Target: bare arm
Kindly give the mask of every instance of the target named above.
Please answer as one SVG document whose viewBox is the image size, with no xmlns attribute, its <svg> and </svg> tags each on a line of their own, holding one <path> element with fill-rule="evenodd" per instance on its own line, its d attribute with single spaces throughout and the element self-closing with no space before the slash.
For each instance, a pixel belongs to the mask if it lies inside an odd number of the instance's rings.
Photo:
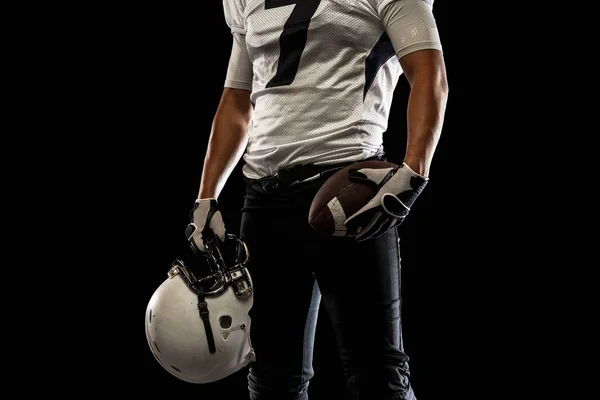
<svg viewBox="0 0 600 400">
<path fill-rule="evenodd" d="M 411 88 L 409 97 L 407 113 L 408 141 L 404 162 L 414 171 L 424 177 L 428 177 L 433 156 L 438 143 L 442 128 L 448 95 L 448 85 L 443 54 L 440 50 L 428 49 L 410 53 L 400 59 L 402 68 Z"/>
<path fill-rule="evenodd" d="M 400 62 L 411 88 L 408 104 L 408 137 L 407 150 L 401 167 L 380 188 L 374 197 L 358 211 L 345 220 L 344 224 L 352 230 L 361 228 L 355 240 L 361 241 L 377 237 L 391 228 L 400 225 L 427 183 L 431 161 L 441 132 L 448 93 L 444 63 L 441 50 L 433 49 L 423 49 L 410 52 L 400 58 Z M 358 171 L 355 177 L 361 180 L 367 179 L 380 185 L 387 174 L 366 168 Z M 409 165 L 406 169 L 404 163 Z"/>
<path fill-rule="evenodd" d="M 213 122 L 206 156 L 204 160 L 204 164 L 198 196 L 199 199 L 208 198 L 218 198 L 228 178 L 242 156 L 246 146 L 248 137 L 247 133 L 252 114 L 252 108 L 249 90 L 242 89 L 224 88 Z"/>
<path fill-rule="evenodd" d="M 386 31 L 395 49 L 405 76 L 411 88 L 409 97 L 407 113 L 408 141 L 404 161 L 415 173 L 428 178 L 431 163 L 442 129 L 448 93 L 448 88 L 441 41 L 433 12 L 433 1 L 413 0 L 375 0 L 373 4 L 379 13 Z"/>
</svg>

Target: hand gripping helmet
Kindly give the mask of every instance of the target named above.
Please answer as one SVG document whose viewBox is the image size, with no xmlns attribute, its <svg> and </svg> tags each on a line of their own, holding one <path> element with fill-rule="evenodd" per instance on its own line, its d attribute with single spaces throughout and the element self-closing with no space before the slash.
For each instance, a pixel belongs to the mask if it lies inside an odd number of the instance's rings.
<svg viewBox="0 0 600 400">
<path fill-rule="evenodd" d="M 196 253 L 186 262 L 179 258 L 173 262 L 166 279 L 153 294 L 147 306 L 145 322 L 147 342 L 157 361 L 170 373 L 181 380 L 191 383 L 210 383 L 224 378 L 240 370 L 255 358 L 250 339 L 250 318 L 248 313 L 253 304 L 253 290 L 251 278 L 245 266 L 249 255 L 245 243 L 234 235 L 228 234 L 222 243 L 217 236 L 205 242 L 207 253 Z"/>
</svg>

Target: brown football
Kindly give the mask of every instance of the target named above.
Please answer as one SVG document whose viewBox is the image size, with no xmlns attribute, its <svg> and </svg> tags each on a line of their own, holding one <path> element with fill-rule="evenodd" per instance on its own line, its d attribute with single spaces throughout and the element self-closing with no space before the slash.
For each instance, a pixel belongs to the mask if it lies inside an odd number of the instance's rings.
<svg viewBox="0 0 600 400">
<path fill-rule="evenodd" d="M 335 236 L 354 237 L 360 232 L 361 226 L 345 227 L 344 221 L 368 203 L 376 194 L 373 187 L 367 184 L 351 182 L 348 176 L 348 169 L 375 168 L 398 168 L 398 165 L 390 162 L 377 160 L 369 160 L 351 164 L 338 171 L 326 180 L 313 199 L 309 213 L 309 224 L 320 233 L 327 236 Z"/>
</svg>

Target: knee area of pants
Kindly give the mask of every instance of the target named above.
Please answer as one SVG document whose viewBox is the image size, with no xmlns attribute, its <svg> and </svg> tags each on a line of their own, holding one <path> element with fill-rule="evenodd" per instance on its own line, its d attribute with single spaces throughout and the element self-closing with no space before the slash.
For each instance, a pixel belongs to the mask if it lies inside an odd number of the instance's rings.
<svg viewBox="0 0 600 400">
<path fill-rule="evenodd" d="M 299 375 L 290 375 L 279 372 L 259 371 L 250 369 L 248 376 L 248 387 L 250 394 L 251 400 L 304 400 L 308 399 L 308 391 L 309 381 L 305 380 Z"/>
<path fill-rule="evenodd" d="M 383 366 L 365 369 L 358 371 L 346 371 L 345 375 L 346 387 L 351 393 L 385 393 L 388 395 L 392 395 L 396 393 L 406 393 L 410 385 L 410 374 L 405 368 L 401 368 L 393 366 Z"/>
</svg>

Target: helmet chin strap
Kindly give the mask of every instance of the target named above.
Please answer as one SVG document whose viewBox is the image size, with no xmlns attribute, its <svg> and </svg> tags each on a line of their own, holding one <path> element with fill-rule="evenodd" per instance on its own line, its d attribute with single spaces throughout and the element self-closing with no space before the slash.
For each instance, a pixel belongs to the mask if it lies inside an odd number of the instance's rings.
<svg viewBox="0 0 600 400">
<path fill-rule="evenodd" d="M 209 311 L 205 296 L 204 288 L 200 285 L 193 285 L 195 291 L 198 297 L 198 307 L 200 316 L 203 322 L 207 339 L 209 350 L 211 354 L 216 352 L 216 347 L 214 338 L 210 322 L 209 315 Z"/>
<path fill-rule="evenodd" d="M 208 305 L 206 301 L 206 292 L 204 288 L 195 277 L 182 260 L 176 259 L 173 263 L 172 267 L 169 271 L 168 276 L 172 277 L 176 275 L 180 275 L 190 289 L 191 289 L 196 293 L 198 300 L 198 304 L 199 314 L 203 323 L 205 330 L 208 345 L 210 353 L 212 354 L 216 352 L 216 346 L 210 322 Z"/>
</svg>

